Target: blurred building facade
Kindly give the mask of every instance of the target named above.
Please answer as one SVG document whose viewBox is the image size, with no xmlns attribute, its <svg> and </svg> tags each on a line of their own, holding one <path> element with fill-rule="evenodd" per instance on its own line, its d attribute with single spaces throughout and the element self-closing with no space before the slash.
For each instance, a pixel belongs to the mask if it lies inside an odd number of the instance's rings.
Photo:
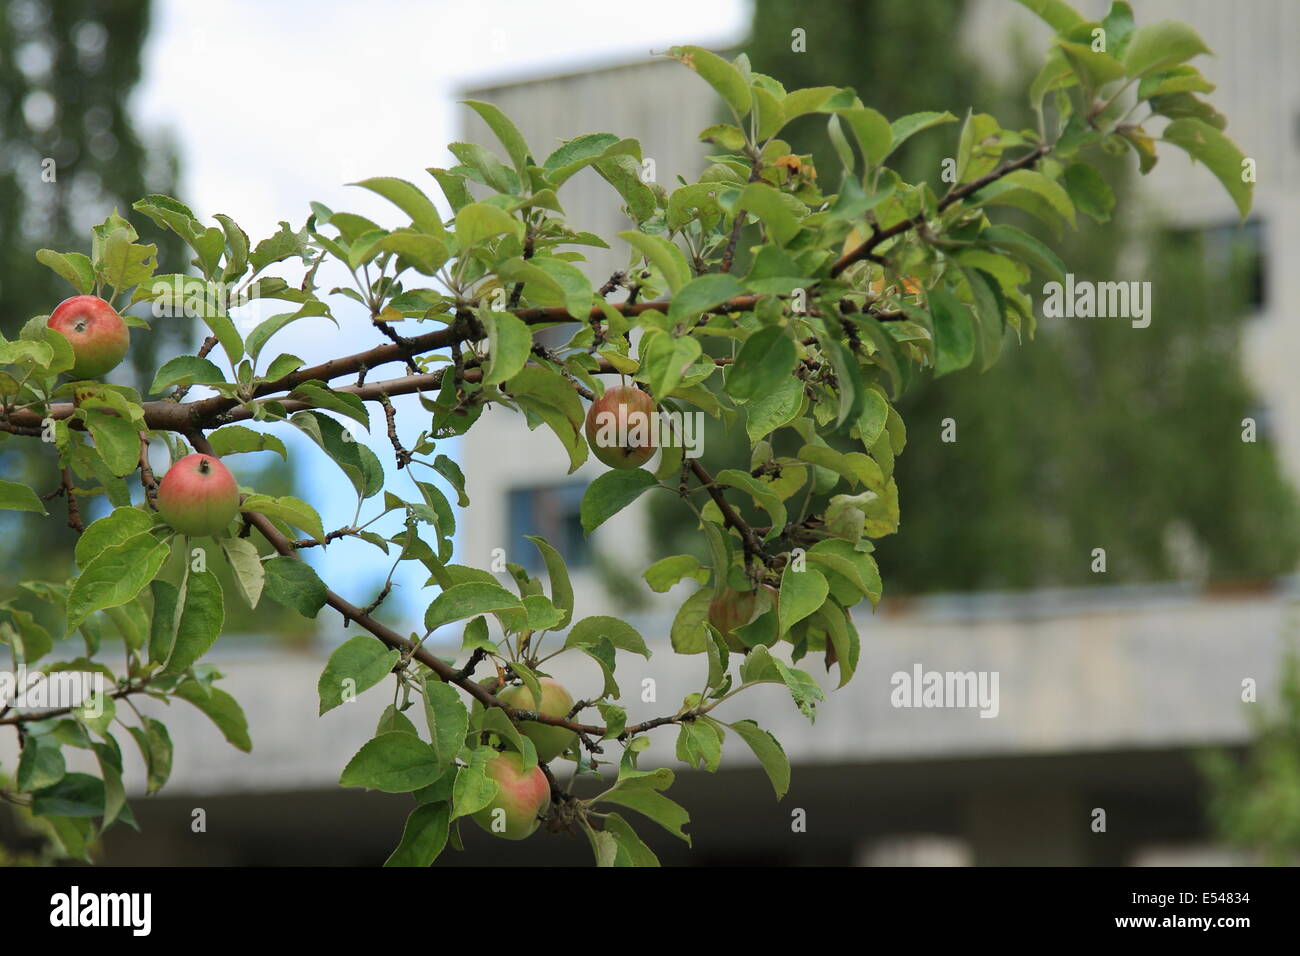
<svg viewBox="0 0 1300 956">
<path fill-rule="evenodd" d="M 1296 594 L 1285 584 L 1268 591 L 1223 595 L 1183 586 L 932 598 L 883 604 L 879 613 L 857 615 L 864 655 L 852 685 L 828 695 L 812 725 L 797 713 L 782 688 L 761 687 L 734 706 L 733 718 L 754 715 L 781 740 L 795 765 L 791 792 L 778 803 L 748 750 L 730 741 L 717 775 L 688 771 L 674 759 L 670 734 L 656 738 L 643 763 L 681 771 L 671 793 L 690 811 L 692 851 L 641 819 L 637 828 L 666 863 L 955 865 L 1223 863 L 1239 859 L 1212 844 L 1193 758 L 1205 745 L 1242 746 L 1249 736 L 1242 682 L 1255 681 L 1261 700 L 1273 692 Z M 389 699 L 380 688 L 318 719 L 314 687 L 331 647 L 293 652 L 258 650 L 225 640 L 217 662 L 248 713 L 255 750 L 248 756 L 229 749 L 200 713 L 173 708 L 164 715 L 177 746 L 172 781 L 160 796 L 135 801 L 144 834 L 114 831 L 106 842 L 106 863 L 379 863 L 399 839 L 410 799 L 338 789 L 338 773 L 369 735 Z M 1220 54 L 1201 68 L 1219 87 L 1215 99 L 1232 118 L 1232 135 L 1259 164 L 1255 220 L 1261 261 L 1277 265 L 1300 257 L 1300 68 L 1285 48 L 1300 26 L 1300 8 L 1282 0 L 1252 4 L 1249 15 L 1213 0 L 1149 0 L 1139 12 L 1145 22 L 1167 17 L 1190 21 Z M 654 61 L 467 90 L 465 97 L 493 101 L 515 120 L 540 160 L 564 139 L 598 130 L 639 137 L 665 189 L 702 169 L 704 150 L 694 137 L 717 118 L 700 79 L 671 61 Z M 500 548 L 507 560 L 531 564 L 527 533 L 574 541 L 581 490 L 602 468 L 591 463 L 572 476 L 559 443 L 545 428 L 528 434 L 511 412 L 493 408 L 462 441 L 462 464 L 473 483 L 458 560 L 489 567 Z M 1300 273 L 1266 267 L 1265 288 L 1249 337 L 1247 359 L 1292 476 L 1300 480 L 1300 383 L 1290 365 L 1300 350 L 1300 329 L 1286 305 L 1300 300 Z M 631 506 L 594 535 L 573 569 L 579 614 L 620 613 L 625 604 L 606 585 L 612 567 L 638 585 L 648 558 L 644 510 Z M 701 661 L 671 654 L 666 614 L 683 590 L 659 599 L 642 586 L 646 604 L 630 615 L 656 653 L 619 662 L 624 687 L 654 677 L 660 702 L 640 704 L 633 714 L 660 712 L 696 687 Z M 1209 230 L 1236 223 L 1236 212 L 1206 174 L 1169 150 L 1141 191 L 1153 217 Z M 894 706 L 892 675 L 926 671 L 998 674 L 998 713 Z M 583 863 L 591 856 L 583 838 L 539 836 L 508 845 L 465 825 L 468 854 L 445 854 L 442 863 Z M 560 198 L 573 225 L 609 238 L 629 226 L 609 185 L 586 172 L 567 185 Z M 995 50 L 1014 21 L 1041 47 L 1047 36 L 1021 7 L 1001 0 L 977 0 L 969 10 L 972 49 Z M 625 244 L 589 255 L 589 276 L 598 284 L 628 262 Z M 556 659 L 554 676 L 579 689 L 598 679 L 594 664 Z M 476 116 L 467 116 L 464 140 L 489 143 L 492 136 Z M 192 832 L 194 809 L 206 810 L 207 832 Z M 134 753 L 128 753 L 127 781 L 143 779 Z M 1099 17 L 1105 5 L 1085 2 L 1079 7 Z"/>
</svg>

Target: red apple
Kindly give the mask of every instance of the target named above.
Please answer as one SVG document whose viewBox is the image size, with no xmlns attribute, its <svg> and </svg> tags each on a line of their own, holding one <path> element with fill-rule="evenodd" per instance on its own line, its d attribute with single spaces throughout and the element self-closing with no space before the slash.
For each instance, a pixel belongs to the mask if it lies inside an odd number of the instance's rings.
<svg viewBox="0 0 1300 956">
<path fill-rule="evenodd" d="M 484 767 L 484 773 L 498 784 L 498 792 L 490 803 L 472 815 L 475 822 L 490 833 L 511 840 L 522 840 L 531 835 L 538 827 L 541 815 L 550 803 L 550 790 L 548 780 L 539 766 L 524 774 L 522 768 L 522 758 L 518 753 L 504 752 L 490 759 Z"/>
<path fill-rule="evenodd" d="M 191 454 L 176 462 L 168 471 L 159 485 L 157 503 L 159 512 L 167 523 L 178 532 L 193 536 L 213 536 L 225 529 L 238 512 L 240 503 L 238 487 L 235 478 L 225 465 L 213 455 Z"/>
<path fill-rule="evenodd" d="M 754 614 L 757 594 L 753 591 L 741 592 L 729 587 L 709 603 L 708 620 L 722 635 L 730 650 L 744 654 L 750 648 L 733 631 L 749 623 Z"/>
<path fill-rule="evenodd" d="M 573 707 L 574 700 L 564 686 L 549 677 L 541 677 L 539 681 L 542 697 L 540 705 L 535 702 L 532 692 L 526 685 L 511 686 L 498 694 L 500 699 L 512 707 L 524 710 L 532 710 L 548 716 L 565 717 Z M 548 762 L 567 750 L 577 742 L 577 734 L 567 729 L 532 721 L 524 721 L 519 724 L 519 730 L 533 742 L 539 762 Z"/>
<path fill-rule="evenodd" d="M 599 460 L 613 468 L 624 470 L 638 468 L 652 457 L 655 449 L 653 438 L 654 400 L 645 392 L 632 386 L 616 386 L 606 390 L 591 406 L 586 419 L 585 430 L 589 445 L 593 453 Z"/>
<path fill-rule="evenodd" d="M 65 300 L 48 317 L 47 326 L 63 335 L 70 342 L 76 363 L 68 374 L 74 379 L 87 379 L 100 377 L 115 368 L 126 355 L 129 345 L 129 329 L 117 312 L 104 300 L 92 295 L 79 295 Z"/>
</svg>

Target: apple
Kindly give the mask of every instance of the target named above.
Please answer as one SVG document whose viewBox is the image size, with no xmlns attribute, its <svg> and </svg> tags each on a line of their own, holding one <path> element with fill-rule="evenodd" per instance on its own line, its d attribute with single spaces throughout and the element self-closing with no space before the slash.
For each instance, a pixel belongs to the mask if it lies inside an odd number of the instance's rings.
<svg viewBox="0 0 1300 956">
<path fill-rule="evenodd" d="M 167 471 L 158 488 L 157 505 L 159 513 L 173 529 L 190 536 L 211 536 L 223 531 L 239 511 L 240 499 L 236 480 L 227 467 L 215 456 L 196 453 L 180 459 Z"/>
<path fill-rule="evenodd" d="M 475 822 L 490 833 L 506 839 L 521 840 L 531 835 L 540 823 L 540 816 L 550 802 L 549 782 L 539 765 L 527 773 L 522 771 L 522 758 L 518 753 L 504 752 L 488 760 L 483 772 L 498 784 L 498 792 L 490 803 L 472 815 Z"/>
<path fill-rule="evenodd" d="M 755 591 L 741 592 L 727 586 L 721 594 L 711 600 L 708 609 L 708 620 L 722 635 L 729 649 L 739 653 L 746 653 L 750 648 L 732 631 L 749 623 L 754 614 L 757 595 Z"/>
<path fill-rule="evenodd" d="M 47 326 L 67 338 L 74 354 L 75 364 L 68 374 L 75 379 L 90 379 L 102 376 L 117 366 L 126 355 L 129 345 L 129 329 L 118 313 L 104 300 L 94 295 L 80 295 L 65 299 L 48 317 Z"/>
<path fill-rule="evenodd" d="M 558 682 L 548 677 L 541 677 L 539 681 L 542 697 L 540 705 L 535 702 L 532 691 L 525 685 L 512 686 L 497 694 L 502 701 L 512 707 L 524 710 L 532 710 L 548 716 L 566 717 L 575 702 L 569 692 Z M 577 742 L 577 734 L 567 729 L 532 721 L 524 721 L 519 724 L 519 730 L 533 742 L 539 762 L 548 762 L 567 750 Z"/>
<path fill-rule="evenodd" d="M 652 457 L 655 451 L 653 429 L 655 405 L 649 394 L 633 386 L 616 386 L 606 390 L 591 406 L 586 417 L 585 430 L 589 445 L 593 453 L 600 461 L 613 468 L 623 470 L 638 468 Z"/>
</svg>

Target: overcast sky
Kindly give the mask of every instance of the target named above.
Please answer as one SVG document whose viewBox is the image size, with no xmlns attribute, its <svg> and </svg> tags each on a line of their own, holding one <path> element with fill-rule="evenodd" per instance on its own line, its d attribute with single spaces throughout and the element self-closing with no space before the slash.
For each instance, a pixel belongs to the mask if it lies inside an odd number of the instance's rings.
<svg viewBox="0 0 1300 956">
<path fill-rule="evenodd" d="M 202 220 L 223 212 L 239 222 L 254 242 L 271 234 L 283 218 L 299 229 L 313 200 L 397 226 L 401 215 L 385 201 L 346 183 L 377 175 L 399 176 L 420 184 L 441 205 L 441 194 L 425 168 L 455 165 L 445 145 L 458 138 L 460 91 L 504 80 L 550 75 L 650 57 L 677 43 L 729 46 L 746 34 L 749 11 L 746 0 L 655 0 L 572 0 L 548 4 L 503 0 L 370 0 L 355 2 L 225 0 L 218 4 L 154 0 L 155 17 L 143 58 L 144 74 L 133 105 L 137 122 L 146 134 L 166 130 L 179 146 L 183 168 L 179 193 Z M 264 361 L 285 350 L 313 363 L 380 342 L 362 318 L 338 308 L 342 332 L 323 319 L 304 319 L 277 336 Z M 365 583 L 382 578 L 388 567 L 370 545 L 337 541 L 324 556 L 311 552 L 324 577 L 354 601 L 367 603 Z M 299 465 L 301 495 L 320 509 L 327 530 L 351 522 L 355 503 L 348 483 L 309 446 Z M 401 437 L 408 445 L 428 420 L 411 398 L 398 404 Z M 398 599 L 413 612 L 428 602 L 417 591 L 426 575 L 413 571 L 399 580 Z M 366 441 L 392 473 L 392 452 L 380 425 Z M 403 478 L 403 497 L 418 495 Z M 337 276 L 322 281 L 326 288 L 343 280 Z M 291 441 L 292 428 L 276 432 Z"/>
</svg>

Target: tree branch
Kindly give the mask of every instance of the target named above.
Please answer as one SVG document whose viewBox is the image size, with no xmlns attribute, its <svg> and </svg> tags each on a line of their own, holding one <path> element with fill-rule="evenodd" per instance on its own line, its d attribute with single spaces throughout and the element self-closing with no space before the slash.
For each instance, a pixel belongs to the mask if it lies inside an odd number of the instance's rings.
<svg viewBox="0 0 1300 956">
<path fill-rule="evenodd" d="M 1051 149 L 1047 144 L 1040 144 L 1034 150 L 1015 160 L 1005 162 L 986 175 L 949 191 L 938 203 L 937 209 L 940 213 L 986 186 L 1017 170 L 1032 167 Z M 861 244 L 841 257 L 832 267 L 830 275 L 835 278 L 853 264 L 871 258 L 876 248 L 890 239 L 924 225 L 926 217 L 923 212 L 912 218 L 903 220 L 884 230 L 877 230 Z"/>
</svg>

